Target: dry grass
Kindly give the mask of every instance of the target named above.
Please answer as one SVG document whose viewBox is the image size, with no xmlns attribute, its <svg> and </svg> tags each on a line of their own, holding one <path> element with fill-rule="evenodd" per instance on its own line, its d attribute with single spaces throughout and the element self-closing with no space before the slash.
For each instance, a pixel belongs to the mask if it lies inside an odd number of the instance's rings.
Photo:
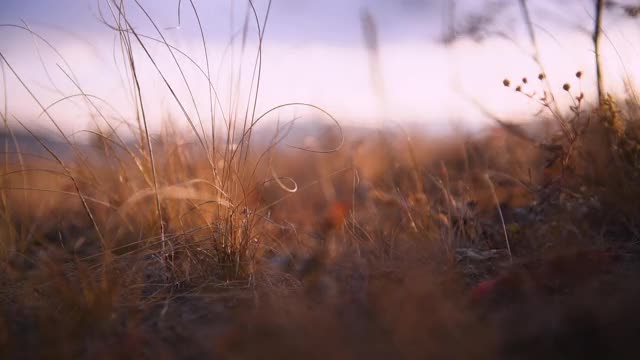
<svg viewBox="0 0 640 360">
<path fill-rule="evenodd" d="M 56 162 L 27 158 L 20 164 L 15 153 L 6 153 L 2 183 L 2 335 L 6 354 L 55 357 L 100 356 L 111 357 L 202 356 L 208 353 L 248 359 L 266 352 L 282 358 L 314 353 L 317 357 L 508 357 L 514 345 L 509 323 L 513 317 L 548 316 L 567 322 L 565 331 L 585 325 L 605 329 L 613 305 L 601 297 L 604 285 L 617 297 L 612 302 L 624 304 L 637 293 L 629 279 L 636 265 L 637 211 L 629 202 L 636 198 L 636 167 L 622 144 L 602 143 L 634 141 L 632 132 L 612 136 L 610 128 L 593 123 L 565 170 L 545 167 L 547 152 L 500 129 L 478 138 L 438 140 L 414 139 L 416 155 L 413 161 L 401 149 L 406 145 L 402 136 L 388 132 L 377 137 L 352 131 L 339 151 L 322 155 L 279 147 L 271 162 L 258 164 L 254 177 L 240 177 L 236 193 L 212 185 L 208 162 L 190 145 L 179 145 L 175 132 L 155 145 L 159 200 L 165 225 L 163 239 L 154 204 L 154 192 L 140 167 L 123 152 L 103 147 L 88 169 L 71 161 L 67 164 L 105 241 L 101 242 L 68 176 Z M 479 309 L 475 284 L 495 276 L 505 276 L 488 293 L 506 305 Z M 595 269 L 590 261 L 601 252 L 616 258 Z M 583 345 L 583 339 L 557 338 L 570 350 Z M 544 322 L 532 326 L 528 341 L 548 330 Z M 572 311 L 578 311 L 593 322 L 573 324 Z M 563 299 L 553 310 L 539 308 L 546 300 Z M 248 152 L 246 163 L 254 164 L 263 152 Z M 514 265 L 510 265 L 504 234 L 508 237 Z M 531 306 L 528 316 L 512 306 Z M 293 186 L 295 178 L 296 193 L 285 191 L 282 186 Z M 595 252 L 592 257 L 579 255 L 581 251 Z M 586 304 L 574 305 L 585 294 Z M 558 349 L 551 343 L 546 356 Z M 623 328 L 632 324 L 625 320 L 617 325 Z M 636 316 L 631 306 L 625 316 Z"/>
<path fill-rule="evenodd" d="M 407 137 L 407 132 L 343 128 L 322 109 L 306 104 L 285 105 L 310 107 L 334 122 L 305 143 L 292 130 L 301 123 L 280 124 L 269 142 L 258 126 L 266 115 L 254 113 L 259 90 L 260 53 L 258 49 L 252 100 L 242 109 L 225 114 L 212 85 L 209 114 L 185 118 L 193 132 L 181 133 L 167 124 L 157 137 L 149 133 L 143 108 L 139 104 L 135 141 L 123 140 L 79 85 L 88 106 L 105 120 L 105 128 L 93 130 L 90 145 L 75 144 L 63 133 L 68 151 L 61 155 L 47 140 L 33 133 L 24 137 L 4 114 L 0 191 L 0 352 L 6 358 L 189 358 L 193 357 L 270 358 L 576 358 L 625 357 L 632 348 L 640 317 L 635 305 L 640 291 L 634 279 L 638 269 L 640 145 L 638 106 L 632 101 L 619 108 L 611 97 L 596 108 L 587 108 L 580 93 L 566 113 L 558 113 L 552 96 L 537 97 L 519 86 L 517 92 L 539 102 L 550 115 L 530 128 L 500 122 L 486 133 L 445 138 Z M 109 22 L 118 35 L 132 77 L 131 85 L 141 100 L 132 45 L 144 47 L 149 37 L 136 32 L 119 2 L 111 2 Z M 20 150 L 33 138 L 45 150 L 35 153 Z M 158 29 L 157 39 L 174 57 L 179 51 L 168 44 Z M 266 23 L 255 14 L 260 42 Z M 40 105 L 52 124 L 57 124 L 44 105 Z M 209 68 L 201 68 L 204 78 L 210 79 Z"/>
</svg>

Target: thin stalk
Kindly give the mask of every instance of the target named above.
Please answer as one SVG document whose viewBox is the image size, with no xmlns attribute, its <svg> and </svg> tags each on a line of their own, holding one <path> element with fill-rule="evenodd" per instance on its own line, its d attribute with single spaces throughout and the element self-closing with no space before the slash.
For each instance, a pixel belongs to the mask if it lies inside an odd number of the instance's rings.
<svg viewBox="0 0 640 360">
<path fill-rule="evenodd" d="M 602 72 L 601 57 L 600 39 L 602 31 L 602 21 L 604 10 L 605 0 L 596 0 L 596 10 L 594 22 L 593 42 L 594 46 L 595 54 L 596 70 L 597 90 L 598 100 L 600 105 L 603 105 L 604 99 L 603 90 L 604 88 Z"/>
</svg>

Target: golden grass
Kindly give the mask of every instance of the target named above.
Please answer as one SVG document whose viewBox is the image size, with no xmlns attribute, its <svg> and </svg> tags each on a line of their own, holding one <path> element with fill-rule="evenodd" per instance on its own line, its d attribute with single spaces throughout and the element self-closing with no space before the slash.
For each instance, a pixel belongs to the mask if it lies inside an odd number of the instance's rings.
<svg viewBox="0 0 640 360">
<path fill-rule="evenodd" d="M 529 128 L 498 121 L 496 127 L 481 134 L 435 138 L 408 135 L 409 131 L 346 129 L 322 109 L 309 104 L 288 103 L 260 115 L 254 111 L 259 92 L 260 48 L 257 52 L 253 96 L 245 108 L 225 113 L 211 83 L 209 115 L 185 116 L 191 132 L 181 134 L 168 122 L 157 137 L 148 130 L 132 48 L 139 45 L 152 63 L 143 39 L 165 45 L 180 70 L 179 50 L 168 44 L 157 27 L 157 39 L 137 33 L 120 3 L 111 2 L 109 23 L 119 36 L 138 101 L 135 141 L 124 140 L 76 81 L 79 94 L 106 124 L 92 131 L 90 145 L 75 144 L 61 130 L 70 154 L 58 154 L 40 136 L 23 127 L 45 150 L 36 155 L 24 152 L 5 113 L 0 193 L 0 354 L 9 358 L 150 358 L 154 357 L 315 358 L 583 358 L 587 355 L 624 355 L 639 318 L 635 305 L 640 289 L 633 280 L 638 265 L 640 148 L 637 104 L 618 105 L 609 97 L 598 108 L 586 108 L 583 95 L 564 89 L 575 101 L 567 112 L 558 111 L 551 92 L 538 97 L 519 84 L 515 96 L 528 96 L 548 111 L 548 119 Z M 278 123 L 271 141 L 262 142 L 259 125 L 267 116 L 286 106 L 306 106 L 332 122 L 309 142 L 288 135 L 299 122 Z M 261 45 L 266 22 L 253 11 Z M 377 34 L 369 34 L 367 42 L 373 56 L 377 50 Z M 373 18 L 364 14 L 366 31 L 377 32 Z M 44 104 L 37 103 L 53 125 L 58 125 Z M 379 95 L 384 102 L 384 83 L 378 78 Z M 167 80 L 165 84 L 181 107 L 185 109 Z M 209 66 L 201 72 L 210 84 Z"/>
<path fill-rule="evenodd" d="M 180 145 L 174 132 L 156 147 L 157 192 L 150 184 L 140 166 L 123 151 L 115 152 L 103 148 L 89 170 L 73 161 L 67 164 L 68 176 L 57 162 L 25 159 L 21 164 L 13 153 L 3 162 L 2 193 L 2 258 L 5 343 L 11 355 L 33 340 L 57 356 L 88 356 L 95 351 L 120 357 L 106 348 L 111 341 L 133 343 L 123 356 L 152 356 L 157 341 L 174 353 L 170 357 L 182 355 L 176 333 L 163 341 L 152 334 L 168 332 L 165 323 L 183 327 L 201 352 L 247 357 L 266 351 L 291 355 L 318 350 L 318 356 L 375 357 L 377 353 L 430 356 L 495 356 L 500 346 L 500 332 L 485 328 L 491 324 L 477 319 L 467 302 L 468 285 L 499 271 L 511 256 L 519 263 L 569 249 L 628 248 L 637 240 L 636 209 L 620 199 L 635 196 L 636 165 L 629 162 L 625 143 L 636 136 L 593 125 L 564 169 L 544 168 L 548 152 L 499 129 L 479 138 L 442 140 L 414 139 L 415 159 L 398 150 L 405 146 L 403 136 L 386 132 L 378 139 L 349 133 L 343 148 L 330 154 L 315 154 L 281 147 L 270 163 L 258 163 L 254 176 L 238 176 L 234 187 L 220 188 L 211 179 L 208 161 L 187 145 Z M 469 263 L 462 249 L 499 250 L 508 246 L 507 252 L 477 264 Z M 100 240 L 71 179 L 72 175 L 105 241 Z M 221 311 L 222 323 L 206 328 L 202 321 L 212 312 Z M 214 339 L 214 346 L 194 336 L 204 328 Z M 255 164 L 263 153 L 248 152 L 245 164 Z M 162 213 L 163 230 L 156 213 L 155 193 Z M 45 324 L 52 321 L 62 327 L 49 332 Z M 603 160 L 581 160 L 593 152 Z M 296 193 L 283 188 L 294 184 L 295 179 Z M 456 344 L 468 346 L 463 352 Z M 272 179 L 276 173 L 282 184 Z"/>
</svg>

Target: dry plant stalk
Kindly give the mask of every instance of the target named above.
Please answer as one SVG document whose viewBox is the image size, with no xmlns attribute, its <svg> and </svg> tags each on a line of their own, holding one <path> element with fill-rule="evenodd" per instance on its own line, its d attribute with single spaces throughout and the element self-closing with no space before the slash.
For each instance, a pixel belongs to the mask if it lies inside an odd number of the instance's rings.
<svg viewBox="0 0 640 360">
<path fill-rule="evenodd" d="M 486 180 L 487 184 L 490 188 L 501 222 L 502 227 L 505 239 L 506 247 L 509 256 L 510 262 L 513 262 L 513 258 L 509 239 L 507 230 L 504 218 L 498 197 L 493 182 L 490 177 L 489 173 L 484 173 L 484 179 Z"/>
</svg>

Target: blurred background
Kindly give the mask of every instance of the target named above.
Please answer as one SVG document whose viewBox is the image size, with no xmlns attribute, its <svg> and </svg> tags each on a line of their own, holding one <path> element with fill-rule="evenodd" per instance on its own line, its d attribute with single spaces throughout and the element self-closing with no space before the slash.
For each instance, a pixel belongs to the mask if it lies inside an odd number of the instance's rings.
<svg viewBox="0 0 640 360">
<path fill-rule="evenodd" d="M 257 20 L 264 29 L 261 57 L 260 88 L 256 106 L 258 114 L 278 105 L 291 102 L 313 103 L 334 115 L 343 124 L 378 126 L 394 122 L 416 124 L 428 132 L 447 132 L 453 128 L 475 130 L 491 123 L 486 111 L 512 121 L 531 119 L 538 109 L 535 101 L 512 91 L 524 76 L 530 79 L 525 92 L 540 94 L 539 67 L 532 58 L 534 51 L 518 1 L 494 0 L 289 0 L 221 1 L 140 0 L 124 2 L 130 26 L 143 36 L 142 41 L 191 118 L 205 117 L 210 107 L 206 76 L 193 63 L 206 70 L 206 58 L 194 7 L 202 24 L 212 81 L 220 99 L 220 114 L 242 114 L 255 94 L 254 66 L 259 48 Z M 111 118 L 133 120 L 136 110 L 131 81 L 117 32 L 107 26 L 114 23 L 113 10 L 105 0 L 1 0 L 0 5 L 0 51 L 3 56 L 0 108 L 11 123 L 15 117 L 34 127 L 51 127 L 33 96 L 45 107 L 82 90 L 103 100 L 104 110 Z M 560 103 L 572 100 L 561 91 L 563 83 L 571 82 L 576 95 L 582 90 L 593 104 L 595 84 L 592 35 L 594 6 L 591 0 L 550 1 L 528 1 L 541 59 Z M 640 51 L 637 40 L 640 34 L 633 1 L 609 2 L 604 24 L 603 57 L 607 90 L 620 95 L 639 82 Z M 184 114 L 140 44 L 132 40 L 145 110 L 152 128 L 158 130 L 163 121 L 172 119 L 178 127 L 187 127 Z M 66 131 L 74 131 L 93 126 L 92 112 L 81 97 L 71 97 L 51 107 L 51 112 Z M 297 108 L 272 113 L 282 119 L 305 113 L 305 109 Z M 162 37 L 182 53 L 171 54 L 164 43 L 156 41 Z M 506 77 L 514 84 L 508 89 L 502 85 Z M 580 82 L 573 75 L 579 70 L 585 74 Z M 24 29 L 29 28 L 43 38 L 34 36 Z"/>
</svg>

